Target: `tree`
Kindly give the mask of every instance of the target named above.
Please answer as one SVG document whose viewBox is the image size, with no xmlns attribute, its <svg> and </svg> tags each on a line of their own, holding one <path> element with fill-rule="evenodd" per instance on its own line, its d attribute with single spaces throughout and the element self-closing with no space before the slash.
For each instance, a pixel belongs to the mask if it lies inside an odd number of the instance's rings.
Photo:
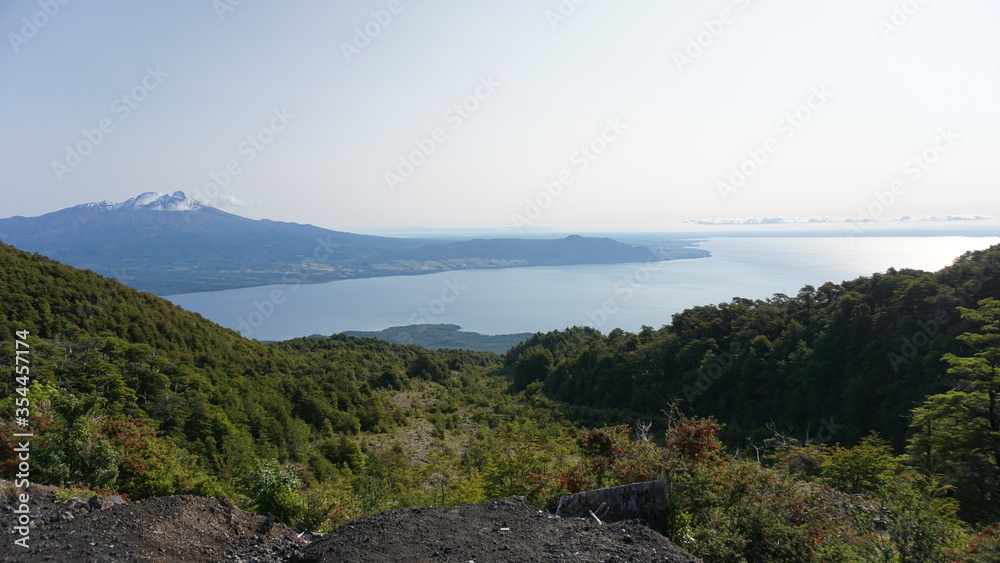
<svg viewBox="0 0 1000 563">
<path fill-rule="evenodd" d="M 360 446 L 356 441 L 345 435 L 342 435 L 338 438 L 331 437 L 320 442 L 317 446 L 318 451 L 329 461 L 335 465 L 348 468 L 352 471 L 362 471 L 365 467 L 367 460 Z"/>
<path fill-rule="evenodd" d="M 547 349 L 541 346 L 534 346 L 520 356 L 515 365 L 515 370 L 513 384 L 514 391 L 519 391 L 528 387 L 532 383 L 539 381 L 544 381 L 548 376 L 554 362 L 552 353 Z"/>
<path fill-rule="evenodd" d="M 421 349 L 413 363 L 409 367 L 406 375 L 411 378 L 422 379 L 439 383 L 443 383 L 446 379 L 449 373 L 449 369 L 439 357 L 425 350 Z"/>
<path fill-rule="evenodd" d="M 915 431 L 907 446 L 907 460 L 929 474 L 941 473 L 945 483 L 956 487 L 956 497 L 961 501 L 964 515 L 974 521 L 996 514 L 1000 506 L 1000 498 L 995 491 L 1000 478 L 1000 300 L 988 298 L 978 302 L 978 309 L 959 308 L 963 320 L 976 327 L 976 332 L 965 332 L 957 338 L 969 349 L 970 355 L 945 354 L 942 359 L 950 365 L 946 372 L 954 378 L 954 386 L 945 393 L 929 396 L 922 405 L 912 411 L 911 427 Z"/>
</svg>

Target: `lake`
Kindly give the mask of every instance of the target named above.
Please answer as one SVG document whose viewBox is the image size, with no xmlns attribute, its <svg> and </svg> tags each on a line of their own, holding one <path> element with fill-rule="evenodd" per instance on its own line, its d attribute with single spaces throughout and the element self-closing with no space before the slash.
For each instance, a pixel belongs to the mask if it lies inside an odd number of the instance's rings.
<svg viewBox="0 0 1000 563">
<path fill-rule="evenodd" d="M 839 282 L 895 267 L 934 271 L 951 263 L 959 254 L 1000 243 L 1000 237 L 955 237 L 872 237 L 850 239 L 845 237 L 712 237 L 697 244 L 713 254 L 710 258 L 648 263 L 470 270 L 421 275 L 346 280 L 312 285 L 277 285 L 170 296 L 168 299 L 219 324 L 260 340 L 279 340 L 316 334 L 328 335 L 348 330 L 378 330 L 392 326 L 426 323 L 454 323 L 466 330 L 490 334 L 546 331 L 578 325 L 590 325 L 606 333 L 616 327 L 635 332 L 645 325 L 657 328 L 671 322 L 671 315 L 690 307 L 730 301 L 734 297 L 764 299 L 780 292 L 794 297 L 803 285 L 819 286 L 828 281 Z"/>
</svg>

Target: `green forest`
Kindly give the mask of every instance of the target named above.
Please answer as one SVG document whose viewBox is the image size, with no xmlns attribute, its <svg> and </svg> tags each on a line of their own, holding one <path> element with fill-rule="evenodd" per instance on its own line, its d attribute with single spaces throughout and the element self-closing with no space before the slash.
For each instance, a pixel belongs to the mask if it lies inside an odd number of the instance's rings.
<svg viewBox="0 0 1000 563">
<path fill-rule="evenodd" d="M 518 494 L 551 511 L 561 494 L 650 479 L 666 479 L 670 493 L 654 524 L 676 543 L 707 561 L 1000 561 L 1000 338 L 1000 247 L 965 254 L 939 272 L 894 269 L 845 282 L 803 287 L 797 294 L 695 307 L 635 333 L 577 327 L 533 336 L 502 354 L 429 348 L 341 335 L 266 343 L 247 339 L 147 293 L 0 243 L 0 354 L 6 375 L 0 379 L 0 464 L 4 478 L 14 475 L 18 408 L 27 408 L 33 433 L 31 481 L 100 494 L 122 494 L 133 500 L 178 493 L 229 497 L 245 508 L 272 514 L 295 528 L 323 531 L 390 508 L 474 502 Z M 18 332 L 30 348 L 30 377 L 18 378 Z"/>
</svg>

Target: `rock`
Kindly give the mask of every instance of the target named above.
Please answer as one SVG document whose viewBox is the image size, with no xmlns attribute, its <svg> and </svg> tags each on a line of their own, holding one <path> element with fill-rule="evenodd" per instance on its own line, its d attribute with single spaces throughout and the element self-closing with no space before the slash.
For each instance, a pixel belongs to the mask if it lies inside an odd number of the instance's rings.
<svg viewBox="0 0 1000 563">
<path fill-rule="evenodd" d="M 90 499 L 87 504 L 91 511 L 96 510 L 105 510 L 117 505 L 125 504 L 123 498 L 118 495 L 113 496 L 95 496 Z"/>
<path fill-rule="evenodd" d="M 78 496 L 73 496 L 63 504 L 66 508 L 73 511 L 82 509 L 87 506 L 87 500 L 84 499 Z"/>
</svg>

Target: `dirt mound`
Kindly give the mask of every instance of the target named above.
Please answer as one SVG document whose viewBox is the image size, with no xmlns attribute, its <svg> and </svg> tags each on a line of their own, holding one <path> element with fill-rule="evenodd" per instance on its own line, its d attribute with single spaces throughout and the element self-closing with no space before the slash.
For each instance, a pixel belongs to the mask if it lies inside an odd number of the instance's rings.
<svg viewBox="0 0 1000 563">
<path fill-rule="evenodd" d="M 188 496 L 171 496 L 126 503 L 115 497 L 76 498 L 57 503 L 57 489 L 32 484 L 30 491 L 32 525 L 28 549 L 14 545 L 16 520 L 14 491 L 9 482 L 0 482 L 0 539 L 0 562 L 130 562 L 135 561 L 256 562 L 420 562 L 535 562 L 564 561 L 587 562 L 684 562 L 699 561 L 636 520 L 600 525 L 591 520 L 555 517 L 528 505 L 521 496 L 464 506 L 400 509 L 356 520 L 325 536 L 297 533 L 269 518 L 235 508 L 228 500 Z"/>
<path fill-rule="evenodd" d="M 522 497 L 511 497 L 477 504 L 452 507 L 432 507 L 394 510 L 350 522 L 305 549 L 293 562 L 364 562 L 368 563 L 427 562 L 516 562 L 520 563 L 565 561 L 582 562 L 694 562 L 700 560 L 682 550 L 658 533 L 633 520 L 601 525 L 592 520 L 573 518 L 557 518 L 528 504 Z"/>
<path fill-rule="evenodd" d="M 64 503 L 56 503 L 54 489 L 33 484 L 31 488 L 31 515 L 33 520 L 28 549 L 14 545 L 14 505 L 9 487 L 2 495 L 4 509 L 0 519 L 4 531 L 0 551 L 0 561 L 122 562 L 139 561 L 271 562 L 288 560 L 308 542 L 283 525 L 269 518 L 235 508 L 225 499 L 213 499 L 191 496 L 172 496 L 127 503 L 113 497 L 95 497 L 89 500 L 72 499 Z"/>
</svg>

